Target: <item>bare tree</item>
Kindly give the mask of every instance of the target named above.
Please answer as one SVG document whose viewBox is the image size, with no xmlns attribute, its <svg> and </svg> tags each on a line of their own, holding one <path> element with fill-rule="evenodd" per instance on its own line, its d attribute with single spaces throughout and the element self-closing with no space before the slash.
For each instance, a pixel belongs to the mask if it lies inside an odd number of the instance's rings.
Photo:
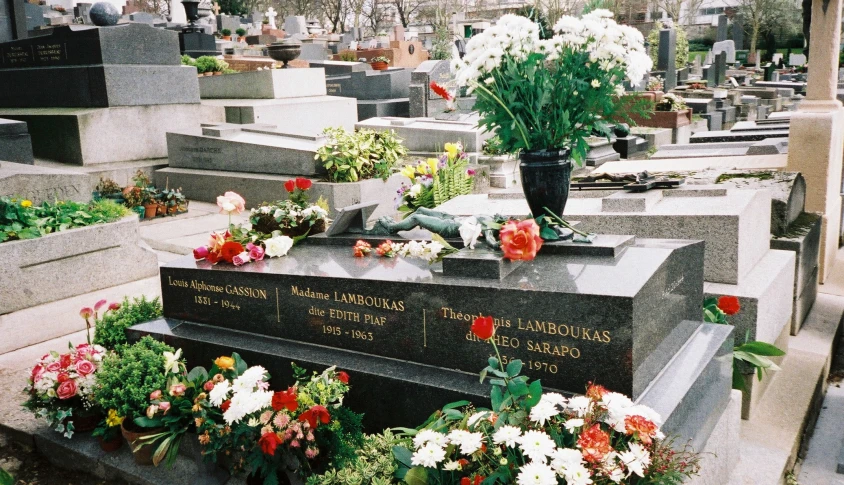
<svg viewBox="0 0 844 485">
<path fill-rule="evenodd" d="M 658 9 L 666 12 L 666 14 L 678 24 L 683 25 L 691 25 L 695 20 L 699 11 L 707 0 L 653 0 L 653 6 Z"/>
<path fill-rule="evenodd" d="M 738 11 L 751 34 L 749 59 L 756 59 L 756 45 L 759 39 L 760 32 L 767 30 L 771 31 L 776 30 L 792 32 L 797 30 L 801 21 L 801 13 L 799 8 L 792 0 L 739 0 Z"/>
<path fill-rule="evenodd" d="M 424 0 L 390 0 L 390 4 L 395 8 L 398 18 L 402 25 L 405 28 L 416 18 L 427 2 Z"/>
<path fill-rule="evenodd" d="M 347 0 L 321 0 L 320 5 L 320 12 L 328 23 L 331 25 L 331 32 L 341 32 L 344 30 L 346 20 L 350 13 L 350 2 Z"/>
</svg>

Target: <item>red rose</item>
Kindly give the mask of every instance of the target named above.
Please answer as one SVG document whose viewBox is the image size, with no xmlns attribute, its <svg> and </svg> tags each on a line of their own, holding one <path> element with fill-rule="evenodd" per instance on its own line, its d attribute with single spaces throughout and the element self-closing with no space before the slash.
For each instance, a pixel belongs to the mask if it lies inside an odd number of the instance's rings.
<svg viewBox="0 0 844 485">
<path fill-rule="evenodd" d="M 281 441 L 278 436 L 274 433 L 264 433 L 259 440 L 259 444 L 263 453 L 267 455 L 274 456 L 275 451 L 279 444 L 281 444 Z"/>
<path fill-rule="evenodd" d="M 231 400 L 226 400 L 220 405 L 220 409 L 224 412 L 226 412 L 229 408 L 231 404 Z"/>
<path fill-rule="evenodd" d="M 504 257 L 510 260 L 522 260 L 529 261 L 533 260 L 541 247 L 543 242 L 540 236 L 540 230 L 534 219 L 528 219 L 521 221 L 509 221 L 503 225 L 500 231 L 501 248 L 504 253 Z"/>
<path fill-rule="evenodd" d="M 33 383 L 40 381 L 40 380 L 43 375 L 45 371 L 44 367 L 40 364 L 35 366 L 32 370 L 31 375 L 31 379 Z"/>
<path fill-rule="evenodd" d="M 193 250 L 193 253 L 195 260 L 201 260 L 207 258 L 209 254 L 209 249 L 205 246 L 200 246 Z"/>
<path fill-rule="evenodd" d="M 77 388 L 76 384 L 74 380 L 66 380 L 60 384 L 56 391 L 58 398 L 64 400 L 69 399 L 75 396 L 77 392 Z"/>
<path fill-rule="evenodd" d="M 494 335 L 495 331 L 494 321 L 491 316 L 484 317 L 480 316 L 475 319 L 471 327 L 471 332 L 473 333 L 482 340 L 488 340 Z"/>
<path fill-rule="evenodd" d="M 218 263 L 221 259 L 220 253 L 216 252 L 209 252 L 205 259 L 209 262 L 213 264 L 214 264 Z"/>
<path fill-rule="evenodd" d="M 346 372 L 342 371 L 341 371 L 337 373 L 337 377 L 342 383 L 347 384 L 349 383 L 349 376 Z"/>
<path fill-rule="evenodd" d="M 484 480 L 486 478 L 480 475 L 476 475 L 474 478 L 473 485 L 480 485 Z"/>
<path fill-rule="evenodd" d="M 84 360 L 79 360 L 76 364 L 76 371 L 82 376 L 86 376 L 91 374 L 96 371 L 96 366 L 92 362 L 82 359 Z"/>
<path fill-rule="evenodd" d="M 234 257 L 244 252 L 245 250 L 243 246 L 239 243 L 234 241 L 228 241 L 223 244 L 220 252 L 221 258 L 227 262 L 232 263 Z"/>
<path fill-rule="evenodd" d="M 57 377 L 57 381 L 58 383 L 62 383 L 67 381 L 71 379 L 67 373 L 60 373 Z"/>
<path fill-rule="evenodd" d="M 71 361 L 72 359 L 70 354 L 62 354 L 60 357 L 60 364 L 62 368 L 66 368 L 70 366 L 71 365 Z"/>
<path fill-rule="evenodd" d="M 293 192 L 295 190 L 296 186 L 296 181 L 292 179 L 287 181 L 284 184 L 285 189 L 289 192 Z"/>
<path fill-rule="evenodd" d="M 737 314 L 740 310 L 740 304 L 738 298 L 734 296 L 723 296 L 718 299 L 717 304 L 718 308 L 722 310 L 725 314 L 729 315 L 733 315 Z"/>
<path fill-rule="evenodd" d="M 460 485 L 471 485 L 471 481 L 469 477 L 462 477 L 460 483 Z"/>
<path fill-rule="evenodd" d="M 299 416 L 299 421 L 307 421 L 312 429 L 315 429 L 319 423 L 326 424 L 330 421 L 330 416 L 327 409 L 323 406 L 319 405 L 315 405 Z"/>
<path fill-rule="evenodd" d="M 272 398 L 272 408 L 276 411 L 280 411 L 285 408 L 290 412 L 294 412 L 298 407 L 297 395 L 295 387 L 290 387 L 285 391 L 281 391 L 275 392 Z"/>
<path fill-rule="evenodd" d="M 295 181 L 296 187 L 304 191 L 304 190 L 308 190 L 312 185 L 312 181 L 308 179 L 304 178 L 297 178 Z"/>
</svg>

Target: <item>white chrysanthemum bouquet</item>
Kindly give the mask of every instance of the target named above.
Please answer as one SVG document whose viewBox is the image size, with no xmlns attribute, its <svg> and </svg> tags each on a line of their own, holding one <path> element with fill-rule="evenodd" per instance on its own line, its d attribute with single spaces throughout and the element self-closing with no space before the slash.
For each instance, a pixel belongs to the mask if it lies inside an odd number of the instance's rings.
<svg viewBox="0 0 844 485">
<path fill-rule="evenodd" d="M 580 18 L 564 16 L 554 26 L 555 35 L 549 39 L 540 39 L 538 26 L 527 18 L 514 15 L 505 15 L 494 26 L 471 39 L 467 44 L 465 57 L 453 63 L 457 83 L 468 87 L 477 97 L 476 108 L 481 114 L 480 125 L 498 135 L 504 150 L 508 152 L 569 149 L 575 160 L 582 161 L 588 149 L 585 139 L 595 131 L 609 135 L 610 127 L 608 122 L 618 108 L 625 78 L 637 85 L 653 65 L 645 49 L 642 34 L 634 28 L 617 24 L 608 10 L 596 10 Z"/>
</svg>

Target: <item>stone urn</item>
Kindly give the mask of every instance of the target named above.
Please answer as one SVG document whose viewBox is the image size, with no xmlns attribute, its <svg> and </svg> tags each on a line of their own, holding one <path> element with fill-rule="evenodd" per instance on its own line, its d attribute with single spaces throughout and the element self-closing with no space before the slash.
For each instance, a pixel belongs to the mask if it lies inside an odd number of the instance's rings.
<svg viewBox="0 0 844 485">
<path fill-rule="evenodd" d="M 295 42 L 277 42 L 267 46 L 268 55 L 273 59 L 277 61 L 281 61 L 283 64 L 283 68 L 288 68 L 288 62 L 298 57 L 301 53 L 301 43 Z"/>
<path fill-rule="evenodd" d="M 567 149 L 559 149 L 557 150 L 538 150 L 521 152 L 519 168 L 521 173 L 522 189 L 534 218 L 547 213 L 546 209 L 561 218 L 567 201 L 569 193 L 572 167 L 571 152 Z"/>
</svg>

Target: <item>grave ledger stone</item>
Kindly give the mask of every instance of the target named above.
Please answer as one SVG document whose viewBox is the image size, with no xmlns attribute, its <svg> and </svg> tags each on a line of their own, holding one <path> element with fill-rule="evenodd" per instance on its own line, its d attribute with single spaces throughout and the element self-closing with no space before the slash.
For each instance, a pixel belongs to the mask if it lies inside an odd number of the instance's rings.
<svg viewBox="0 0 844 485">
<path fill-rule="evenodd" d="M 356 389 L 348 404 L 366 413 L 369 429 L 424 421 L 428 414 L 452 399 L 467 397 L 481 403 L 488 394 L 488 386 L 479 384 L 476 373 L 493 351 L 488 343 L 478 340 L 469 330 L 475 315 L 493 315 L 497 323 L 496 340 L 504 360 L 521 359 L 529 376 L 541 379 L 545 388 L 582 393 L 588 381 L 594 381 L 655 407 L 667 420 L 668 430 L 701 444 L 705 440 L 728 400 L 732 328 L 700 323 L 703 243 L 665 240 L 637 240 L 628 236 L 607 236 L 595 245 L 548 244 L 536 261 L 508 264 L 512 272 L 499 279 L 478 279 L 471 273 L 449 277 L 421 260 L 352 257 L 351 250 L 355 235 L 311 238 L 284 258 L 238 267 L 195 262 L 190 256 L 161 268 L 164 318 L 131 328 L 132 339 L 148 333 L 182 347 L 190 360 L 201 362 L 235 350 L 251 363 L 264 365 L 283 383 L 290 375 L 289 360 L 314 368 L 335 364 L 354 375 Z M 676 393 L 652 393 L 662 379 L 670 375 Z M 679 380 L 676 371 L 687 373 Z"/>
<path fill-rule="evenodd" d="M 110 27 L 70 26 L 56 28 L 51 35 L 0 43 L 0 107 L 108 107 L 195 103 L 200 100 L 195 70 L 181 67 L 178 55 L 178 39 L 176 33 L 140 24 L 129 23 Z"/>
</svg>

